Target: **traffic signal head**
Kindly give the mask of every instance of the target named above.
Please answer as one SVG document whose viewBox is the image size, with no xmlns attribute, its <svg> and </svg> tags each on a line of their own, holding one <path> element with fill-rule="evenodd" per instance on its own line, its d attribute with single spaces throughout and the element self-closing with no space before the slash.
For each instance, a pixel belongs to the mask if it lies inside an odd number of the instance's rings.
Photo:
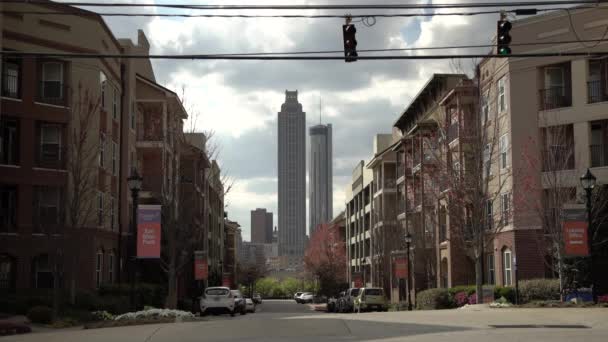
<svg viewBox="0 0 608 342">
<path fill-rule="evenodd" d="M 509 21 L 503 19 L 497 22 L 497 34 L 496 38 L 497 44 L 497 55 L 511 55 L 511 50 L 509 46 L 511 41 L 511 37 L 509 33 L 511 29 L 512 25 Z"/>
<path fill-rule="evenodd" d="M 355 35 L 356 31 L 354 24 L 343 25 L 343 38 L 344 48 L 345 62 L 352 62 L 357 61 L 358 55 L 356 49 L 357 43 Z"/>
</svg>

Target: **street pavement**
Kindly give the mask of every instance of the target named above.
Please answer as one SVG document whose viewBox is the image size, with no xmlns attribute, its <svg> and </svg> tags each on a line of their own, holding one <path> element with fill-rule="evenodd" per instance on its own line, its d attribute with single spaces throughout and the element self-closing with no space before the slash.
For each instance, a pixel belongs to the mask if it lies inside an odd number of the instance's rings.
<svg viewBox="0 0 608 342">
<path fill-rule="evenodd" d="M 72 342 L 79 341 L 94 342 L 109 341 L 113 342 L 132 341 L 152 342 L 169 341 L 291 341 L 295 342 L 304 341 L 440 341 L 493 342 L 538 341 L 542 342 L 605 341 L 608 334 L 608 308 L 580 309 L 492 309 L 480 306 L 451 310 L 349 314 L 333 314 L 314 312 L 309 305 L 296 304 L 292 301 L 279 301 L 265 300 L 255 313 L 242 316 L 210 316 L 208 320 L 201 322 L 150 325 L 86 330 L 61 331 L 0 338 L 0 342 L 8 341 L 27 342 L 39 341 L 48 342 Z"/>
</svg>

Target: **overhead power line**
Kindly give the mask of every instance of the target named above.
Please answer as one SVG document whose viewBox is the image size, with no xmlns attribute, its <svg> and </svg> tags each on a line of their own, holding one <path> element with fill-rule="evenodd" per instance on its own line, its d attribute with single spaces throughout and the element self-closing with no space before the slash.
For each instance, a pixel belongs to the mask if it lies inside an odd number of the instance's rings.
<svg viewBox="0 0 608 342">
<path fill-rule="evenodd" d="M 71 53 L 28 52 L 14 51 L 1 51 L 0 55 L 6 55 L 18 57 L 35 57 L 37 58 L 46 57 L 80 59 L 115 58 L 138 59 L 162 59 L 185 60 L 320 60 L 344 60 L 344 56 L 291 56 L 287 55 L 281 56 L 248 55 L 242 54 L 235 55 L 225 54 L 114 54 Z M 582 56 L 591 57 L 608 56 L 608 51 L 600 51 L 592 53 L 584 52 L 558 52 L 536 53 L 522 53 L 506 55 L 492 54 L 452 54 L 430 55 L 394 55 L 372 56 L 358 56 L 357 60 L 422 60 L 457 59 L 480 58 L 533 58 L 556 57 L 566 56 L 571 57 Z"/>
<path fill-rule="evenodd" d="M 426 3 L 406 4 L 352 4 L 330 5 L 311 4 L 301 5 L 212 5 L 190 4 L 150 3 L 119 3 L 115 2 L 105 3 L 94 3 L 70 1 L 60 3 L 66 5 L 84 7 L 148 7 L 171 8 L 193 9 L 208 10 L 348 10 L 371 9 L 443 9 L 466 8 L 503 8 L 526 7 L 553 6 L 586 5 L 594 5 L 608 2 L 605 0 L 555 0 L 553 1 L 532 1 L 508 2 L 443 3 L 441 4 Z M 49 4 L 49 2 L 44 0 L 2 0 L 3 3 L 8 3 Z"/>
</svg>

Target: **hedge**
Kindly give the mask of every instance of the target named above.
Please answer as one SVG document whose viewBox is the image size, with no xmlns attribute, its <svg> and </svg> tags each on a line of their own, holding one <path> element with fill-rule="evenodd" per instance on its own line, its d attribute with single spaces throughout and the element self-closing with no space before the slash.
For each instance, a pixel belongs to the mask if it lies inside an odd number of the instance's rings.
<svg viewBox="0 0 608 342">
<path fill-rule="evenodd" d="M 512 287 L 508 287 L 496 286 L 494 289 L 494 295 L 495 299 L 499 299 L 503 297 L 508 301 L 511 303 L 515 303 L 515 289 Z"/>
<path fill-rule="evenodd" d="M 534 301 L 560 300 L 559 279 L 532 279 L 530 280 L 523 280 L 519 282 L 519 297 L 520 303 L 528 303 Z"/>
<path fill-rule="evenodd" d="M 423 310 L 444 309 L 452 308 L 454 305 L 452 298 L 449 293 L 447 289 L 439 288 L 430 289 L 419 292 L 416 297 L 416 307 Z"/>
<path fill-rule="evenodd" d="M 47 324 L 51 323 L 53 319 L 52 309 L 48 307 L 44 306 L 35 306 L 28 311 L 27 316 L 30 321 L 34 323 Z"/>
</svg>

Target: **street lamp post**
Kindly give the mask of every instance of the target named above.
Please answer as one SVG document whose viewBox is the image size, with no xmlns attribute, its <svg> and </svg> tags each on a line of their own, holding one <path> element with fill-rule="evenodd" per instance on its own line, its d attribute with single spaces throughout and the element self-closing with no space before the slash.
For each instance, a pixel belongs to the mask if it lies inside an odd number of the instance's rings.
<svg viewBox="0 0 608 342">
<path fill-rule="evenodd" d="M 406 246 L 407 271 L 407 307 L 408 311 L 412 311 L 411 292 L 411 267 L 410 258 L 410 250 L 412 239 L 412 235 L 408 232 L 407 232 L 404 238 Z"/>
<path fill-rule="evenodd" d="M 580 182 L 582 186 L 586 193 L 586 205 L 588 224 L 588 230 L 587 234 L 588 242 L 588 250 L 590 261 L 590 265 L 589 272 L 590 274 L 592 297 L 595 303 L 596 300 L 595 293 L 595 285 L 593 269 L 593 243 L 592 210 L 592 192 L 595 187 L 596 183 L 596 178 L 591 172 L 589 168 L 588 168 L 585 174 L 580 177 Z"/>
<path fill-rule="evenodd" d="M 131 241 L 130 246 L 131 251 L 130 256 L 131 271 L 130 272 L 130 302 L 131 306 L 135 311 L 135 290 L 136 264 L 136 258 L 137 240 L 136 236 L 137 226 L 137 212 L 139 191 L 141 190 L 143 180 L 135 168 L 133 168 L 130 175 L 127 179 L 128 187 L 131 191 L 132 201 L 132 216 L 130 232 L 131 232 L 130 237 Z"/>
</svg>

